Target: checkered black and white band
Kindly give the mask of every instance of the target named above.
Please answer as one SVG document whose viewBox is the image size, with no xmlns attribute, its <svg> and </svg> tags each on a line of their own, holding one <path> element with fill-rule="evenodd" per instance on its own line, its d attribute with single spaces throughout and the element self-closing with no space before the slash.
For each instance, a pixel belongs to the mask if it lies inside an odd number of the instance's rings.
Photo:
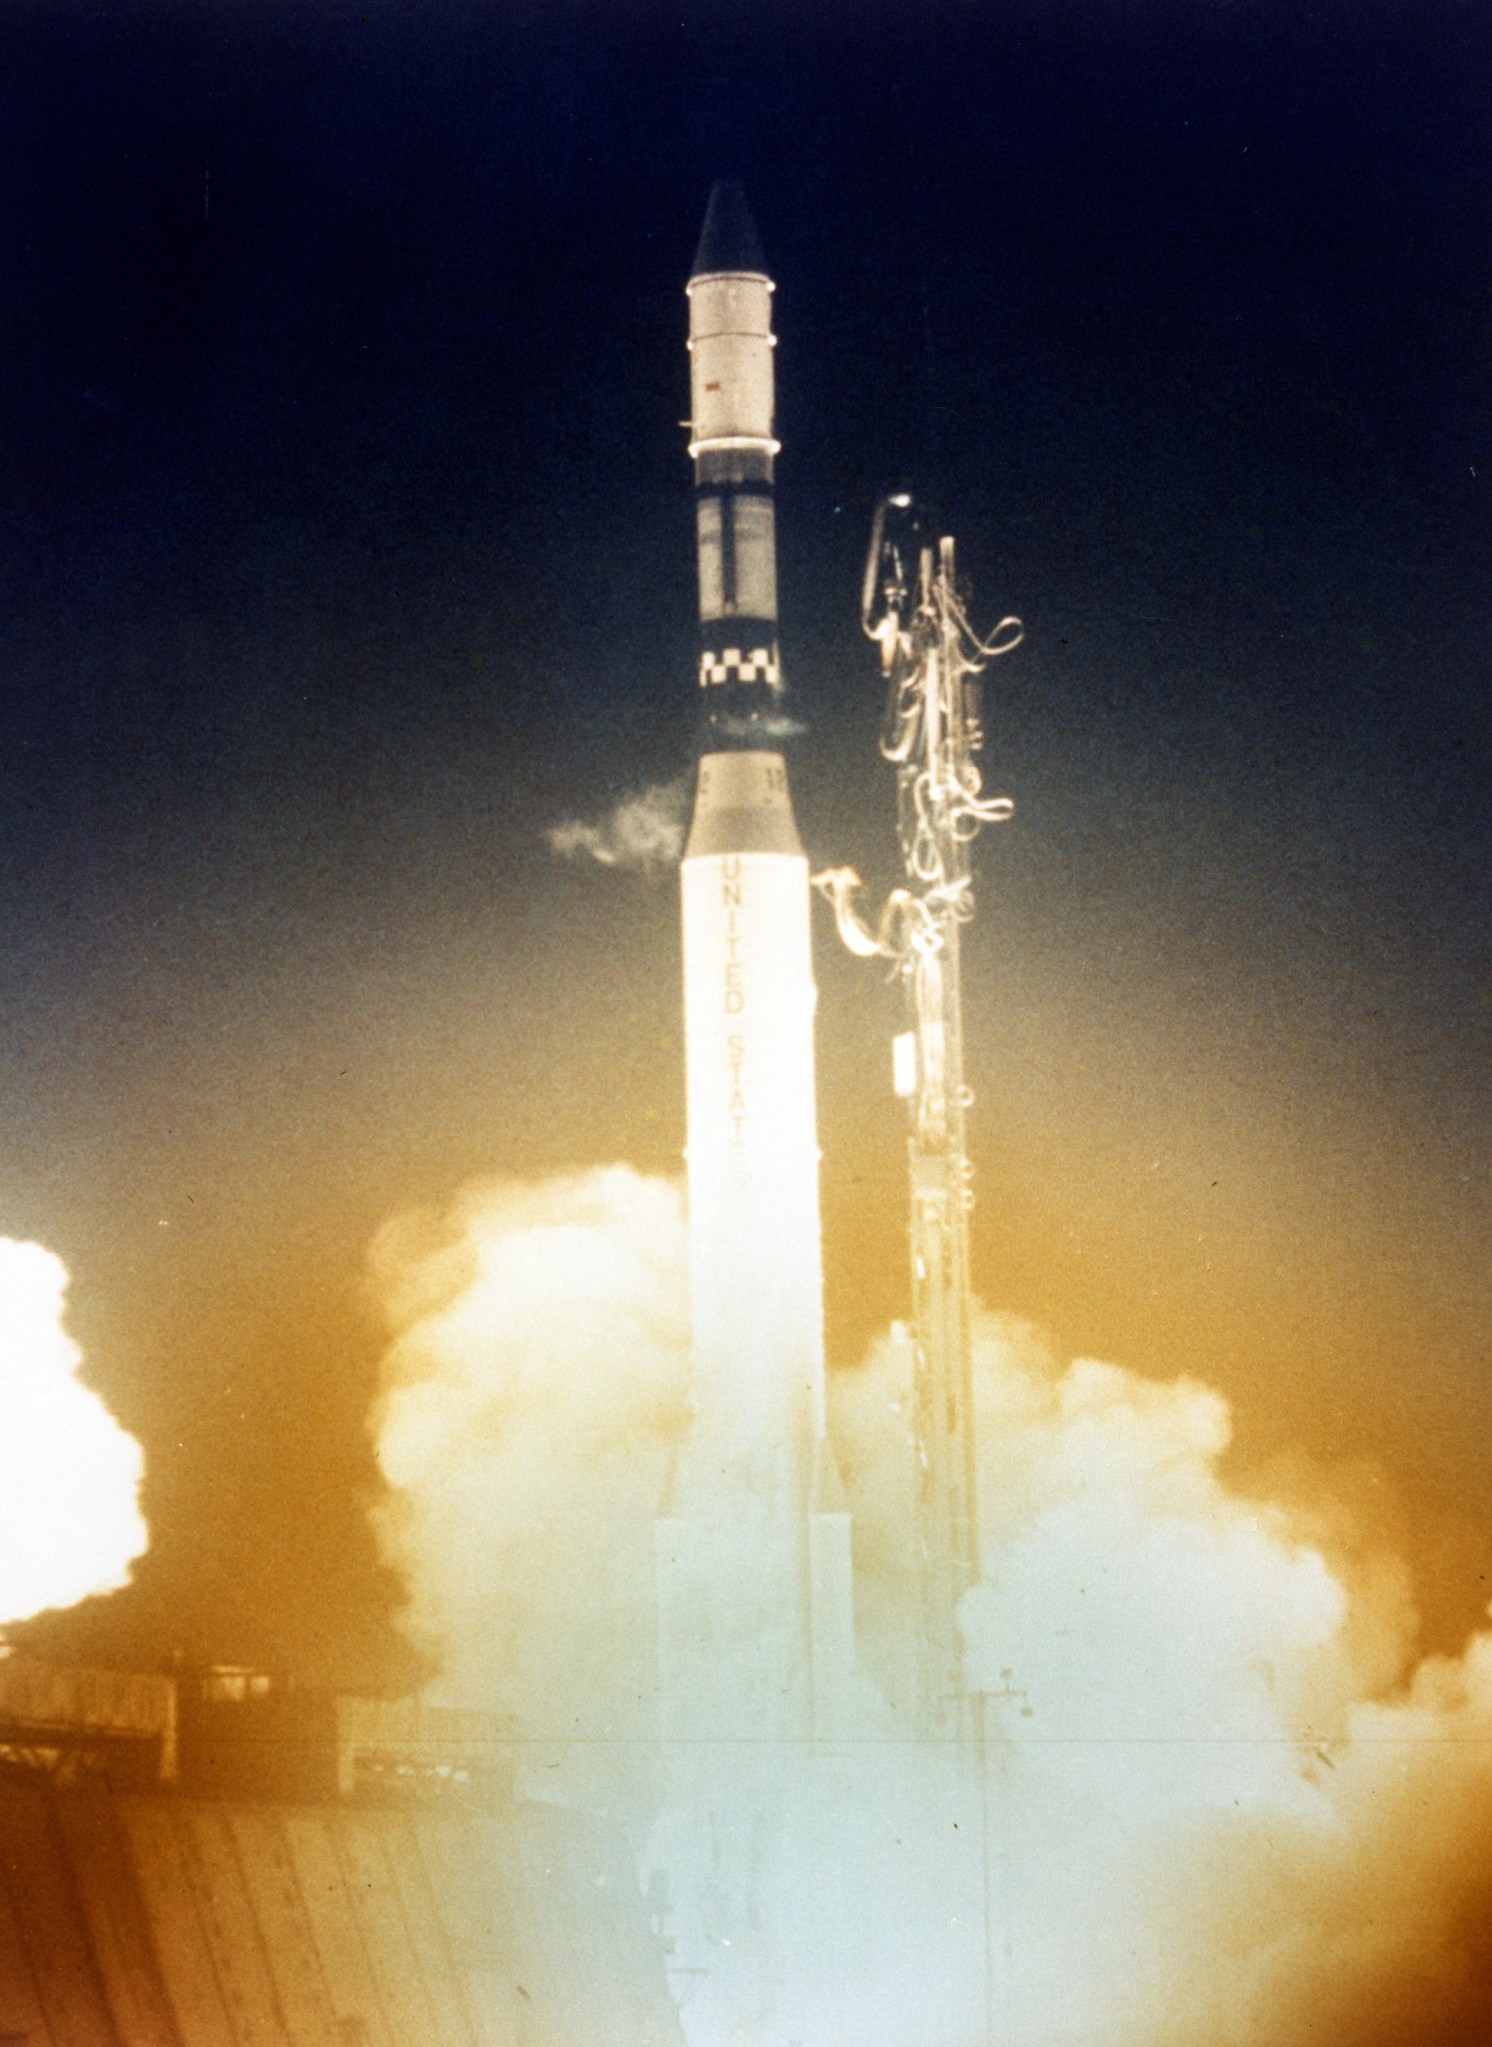
<svg viewBox="0 0 1492 2047">
<path fill-rule="evenodd" d="M 739 648 L 727 647 L 722 649 L 702 652 L 700 659 L 700 686 L 731 682 L 748 683 L 763 683 L 776 687 L 780 680 L 777 663 L 770 648 L 760 647 L 746 651 Z"/>
</svg>

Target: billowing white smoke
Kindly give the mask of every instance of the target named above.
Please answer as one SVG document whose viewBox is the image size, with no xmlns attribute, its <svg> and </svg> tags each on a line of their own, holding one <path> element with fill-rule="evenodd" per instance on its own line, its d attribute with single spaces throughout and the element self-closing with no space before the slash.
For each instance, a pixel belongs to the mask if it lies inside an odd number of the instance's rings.
<svg viewBox="0 0 1492 2047">
<path fill-rule="evenodd" d="M 149 1537 L 137 1503 L 144 1462 L 138 1443 L 117 1425 L 100 1399 L 76 1378 L 83 1354 L 63 1326 L 67 1272 L 61 1260 L 41 1246 L 0 1237 L 0 1624 L 59 1608 L 127 1583 L 130 1563 L 145 1551 Z"/>
<path fill-rule="evenodd" d="M 682 853 L 689 792 L 682 782 L 652 785 L 618 802 L 597 824 L 571 819 L 547 830 L 546 839 L 551 850 L 564 858 L 589 858 L 604 866 L 656 873 L 678 864 Z"/>
<path fill-rule="evenodd" d="M 527 1734 L 556 1746 L 534 1754 L 535 1766 L 568 1781 L 594 1764 L 604 1769 L 654 1731 L 652 1519 L 688 1415 L 683 1203 L 677 1188 L 614 1167 L 534 1187 L 498 1182 L 468 1188 L 446 1215 L 420 1214 L 387 1225 L 373 1248 L 374 1278 L 394 1328 L 377 1428 L 378 1458 L 394 1494 L 379 1516 L 382 1540 L 409 1583 L 412 1632 L 440 1654 L 449 1696 L 519 1714 Z"/>
<path fill-rule="evenodd" d="M 1092 1360 L 1060 1367 L 1035 1331 L 985 1316 L 976 1349 L 984 1577 L 962 1609 L 968 1658 L 999 1736 L 991 1818 L 1003 1894 L 994 1911 L 1005 2038 L 1034 2044 L 1079 2039 L 1109 2047 L 1339 2047 L 1492 2039 L 1492 1634 L 1476 1637 L 1462 1659 L 1411 1666 L 1414 1617 L 1405 1571 L 1328 1496 L 1288 1506 L 1241 1496 L 1219 1474 L 1231 1424 L 1224 1400 L 1193 1380 L 1161 1384 Z M 884 1417 L 905 1404 L 908 1352 L 888 1343 L 843 1388 L 841 1423 L 881 1623 L 872 1642 L 895 1650 L 887 1615 L 907 1582 L 909 1503 L 874 1472 L 888 1457 Z"/>
<path fill-rule="evenodd" d="M 1410 1667 L 1413 1619 L 1404 1572 L 1331 1499 L 1265 1503 L 1234 1491 L 1219 1471 L 1231 1424 L 1225 1402 L 1198 1382 L 1157 1383 L 1091 1360 L 1062 1366 L 1033 1331 L 984 1317 L 977 1349 L 984 1576 L 962 1611 L 970 1665 L 989 1696 L 988 1892 L 962 1907 L 989 1918 L 996 2036 L 1019 2047 L 1473 2047 L 1492 2038 L 1492 1639 L 1479 1636 L 1461 1659 Z M 618 1168 L 543 1185 L 470 1189 L 446 1216 L 395 1224 L 380 1237 L 375 1263 L 395 1327 L 378 1442 L 394 1497 L 381 1526 L 411 1588 L 411 1625 L 440 1652 L 452 1687 L 520 1712 L 533 1734 L 563 1740 L 539 1761 L 576 1785 L 575 1753 L 593 1765 L 586 1796 L 623 1805 L 640 1787 L 622 1765 L 651 1730 L 654 1623 L 650 1525 L 686 1423 L 685 1234 L 676 1190 Z M 911 2037 L 928 2047 L 969 2047 L 980 1996 L 935 1958 L 959 1955 L 979 1969 L 982 1934 L 950 1947 L 949 1883 L 982 1866 L 965 1842 L 983 1801 L 936 1809 L 937 1791 L 896 1710 L 906 1689 L 912 1573 L 906 1345 L 889 1339 L 832 1386 L 833 1421 L 854 1515 L 862 1660 L 888 1702 L 832 1782 L 803 1778 L 784 1800 L 805 1826 L 772 1850 L 794 1952 L 777 1958 L 806 2041 Z"/>
</svg>

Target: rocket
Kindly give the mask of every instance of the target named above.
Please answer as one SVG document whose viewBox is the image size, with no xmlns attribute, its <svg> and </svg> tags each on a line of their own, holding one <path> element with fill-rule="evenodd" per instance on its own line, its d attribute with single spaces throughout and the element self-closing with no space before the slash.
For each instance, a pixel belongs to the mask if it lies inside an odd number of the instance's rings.
<svg viewBox="0 0 1492 2047">
<path fill-rule="evenodd" d="M 774 285 L 767 275 L 755 229 L 738 184 L 715 185 L 688 286 L 692 408 L 689 452 L 695 472 L 700 614 L 699 682 L 704 694 L 705 751 L 769 750 L 785 729 L 779 706 L 783 687 L 778 647 L 774 486 L 774 388 L 771 301 Z"/>
<path fill-rule="evenodd" d="M 699 594 L 699 754 L 692 821 L 681 866 L 693 1408 L 688 1477 L 658 1528 L 664 1735 L 825 1734 L 837 1717 L 852 1652 L 849 1525 L 826 1432 L 809 870 L 794 820 L 784 747 L 790 734 L 778 640 L 774 495 L 773 287 L 739 186 L 715 186 L 687 290 Z"/>
<path fill-rule="evenodd" d="M 701 1426 L 721 1428 L 732 1465 L 800 1455 L 823 1427 L 823 1355 L 808 869 L 793 817 L 783 745 L 789 729 L 778 645 L 773 467 L 776 453 L 770 281 L 739 186 L 715 186 L 688 289 L 700 627 L 699 692 L 701 740 L 693 815 L 682 868 L 688 1175 L 696 1397 Z"/>
</svg>

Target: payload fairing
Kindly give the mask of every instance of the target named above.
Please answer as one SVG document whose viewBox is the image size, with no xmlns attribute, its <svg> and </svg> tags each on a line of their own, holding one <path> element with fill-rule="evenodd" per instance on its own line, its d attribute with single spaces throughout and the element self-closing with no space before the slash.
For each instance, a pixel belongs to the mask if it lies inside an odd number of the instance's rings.
<svg viewBox="0 0 1492 2047">
<path fill-rule="evenodd" d="M 778 644 L 773 484 L 773 291 L 739 187 L 716 185 L 688 289 L 699 577 L 701 742 L 693 817 L 682 872 L 694 1438 L 658 1536 L 662 1712 L 664 1739 L 799 1739 L 832 1734 L 842 1718 L 852 1654 L 849 1525 L 825 1428 L 823 1327 L 808 867 L 793 817 L 783 743 L 789 733 Z"/>
</svg>

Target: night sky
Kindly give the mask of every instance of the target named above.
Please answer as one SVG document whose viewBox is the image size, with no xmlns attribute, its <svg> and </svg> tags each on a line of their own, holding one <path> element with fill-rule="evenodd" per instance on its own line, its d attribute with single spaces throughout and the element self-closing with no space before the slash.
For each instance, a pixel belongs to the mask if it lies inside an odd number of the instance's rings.
<svg viewBox="0 0 1492 2047">
<path fill-rule="evenodd" d="M 379 1224 L 482 1173 L 524 1177 L 615 1158 L 674 1173 L 683 1136 L 675 886 L 556 861 L 544 829 L 687 770 L 692 730 L 694 580 L 683 287 L 712 180 L 744 181 L 777 285 L 782 650 L 801 717 L 792 775 L 810 855 L 892 878 L 892 776 L 875 754 L 880 694 L 856 613 L 870 510 L 885 489 L 918 487 L 957 535 L 976 621 L 1018 611 L 1028 634 L 987 691 L 987 781 L 1018 813 L 982 840 L 968 961 L 978 1290 L 1081 1352 L 1217 1384 L 1237 1405 L 1242 1482 L 1324 1462 L 1414 1556 L 1431 1641 L 1455 1641 L 1492 1594 L 1488 1241 L 1488 493 L 1492 486 L 1492 15 L 1481 1 L 1004 0 L 976 6 L 367 4 L 10 4 L 0 14 L 0 1101 L 0 1233 L 41 1240 L 65 1258 L 90 1381 L 145 1446 L 153 1547 L 130 1591 L 16 1632 L 51 1653 L 148 1665 L 174 1649 L 372 1686 L 414 1676 L 365 1515 L 379 1485 L 365 1426 L 384 1340 L 363 1272 Z M 821 1109 L 831 1362 L 845 1368 L 905 1301 L 901 1118 L 886 1081 L 893 998 L 819 926 Z"/>
</svg>

